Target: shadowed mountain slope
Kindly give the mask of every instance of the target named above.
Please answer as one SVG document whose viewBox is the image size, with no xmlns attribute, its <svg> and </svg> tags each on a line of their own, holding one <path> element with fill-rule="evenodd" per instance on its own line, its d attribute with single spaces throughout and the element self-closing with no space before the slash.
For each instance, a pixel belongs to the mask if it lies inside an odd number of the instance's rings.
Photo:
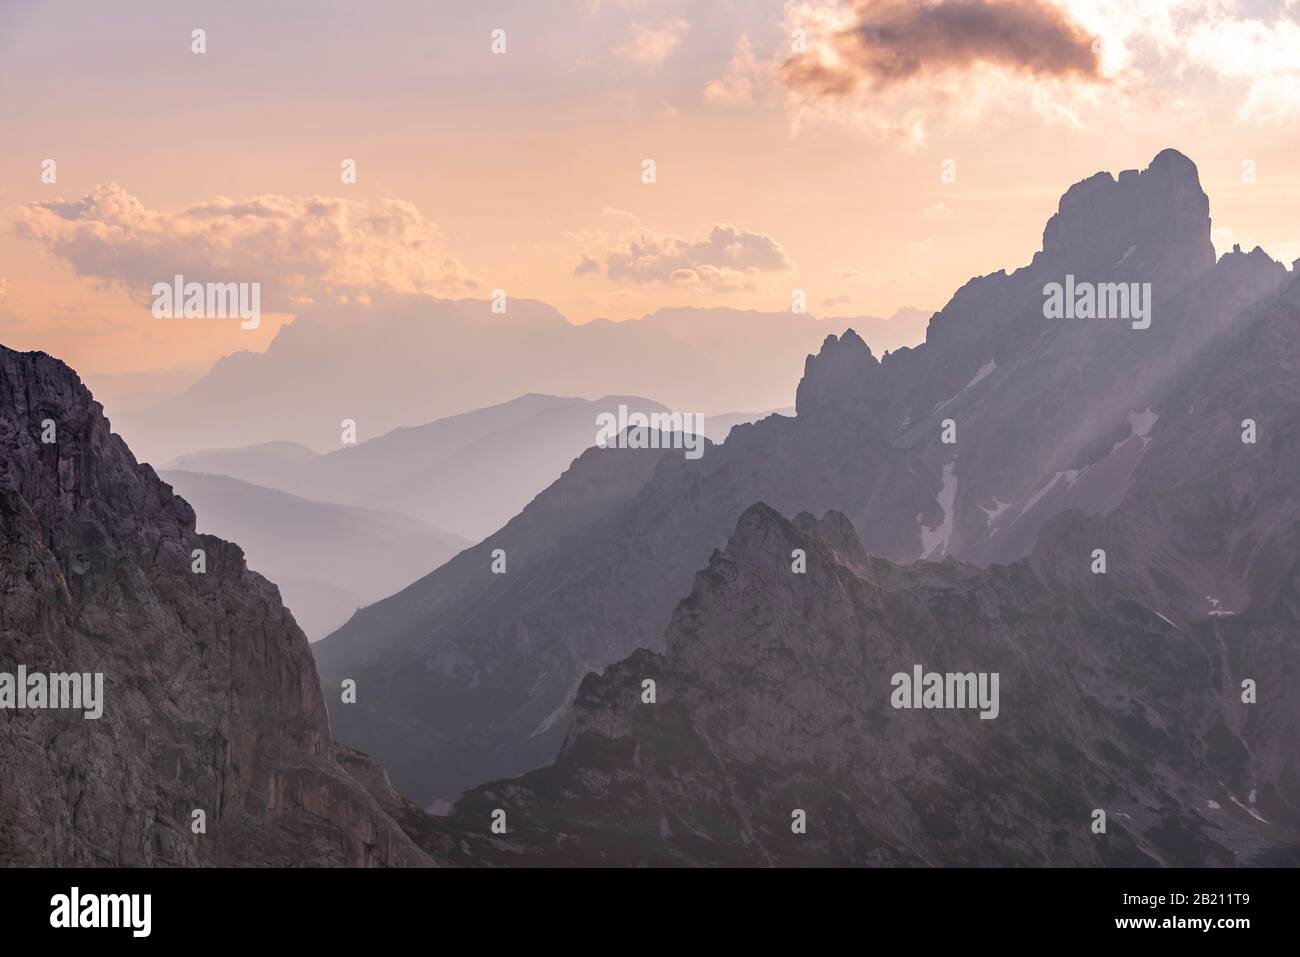
<svg viewBox="0 0 1300 957">
<path fill-rule="evenodd" d="M 1042 523 L 1071 507 L 1104 514 L 1128 496 L 1143 458 L 1163 440 L 1161 421 L 1205 376 L 1199 365 L 1257 320 L 1294 277 L 1260 252 L 1231 254 L 1216 263 L 1209 239 L 1208 203 L 1190 160 L 1166 150 L 1145 170 L 1099 175 L 1070 188 L 1045 230 L 1043 248 L 1024 269 L 972 279 L 931 321 L 925 344 L 877 359 L 853 331 L 828 339 L 805 366 L 794 419 L 775 416 L 738 428 L 696 462 L 669 451 L 606 519 L 517 563 L 494 583 L 482 557 L 449 566 L 365 611 L 316 647 L 322 671 L 331 682 L 347 675 L 383 692 L 370 710 L 337 714 L 339 738 L 383 755 L 399 786 L 421 801 L 452 796 L 476 780 L 538 766 L 554 753 L 554 729 L 581 676 L 643 647 L 659 651 L 670 612 L 712 550 L 724 544 L 743 511 L 761 500 L 782 514 L 842 512 L 873 555 L 899 561 L 952 556 L 983 563 L 1012 561 L 1030 552 Z M 1151 328 L 1137 329 L 1127 319 L 1047 319 L 1044 314 L 1044 288 L 1069 276 L 1088 282 L 1150 283 Z M 513 555 L 516 532 L 510 523 L 483 543 Z M 566 474 L 545 496 L 570 500 L 575 488 Z M 544 527 L 548 517 L 533 504 L 517 520 Z M 493 700 L 517 703 L 513 711 L 485 705 L 490 674 Z"/>
</svg>

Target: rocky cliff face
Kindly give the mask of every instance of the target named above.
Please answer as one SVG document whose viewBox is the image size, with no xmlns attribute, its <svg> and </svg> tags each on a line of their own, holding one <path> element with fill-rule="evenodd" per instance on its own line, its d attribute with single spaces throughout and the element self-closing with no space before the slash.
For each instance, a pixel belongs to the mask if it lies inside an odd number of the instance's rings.
<svg viewBox="0 0 1300 957">
<path fill-rule="evenodd" d="M 102 718 L 88 721 L 80 710 L 0 710 L 0 864 L 141 866 L 214 864 L 401 865 L 432 863 L 401 831 L 379 800 L 338 763 L 315 665 L 305 637 L 281 604 L 276 587 L 247 569 L 239 546 L 195 532 L 194 512 L 112 433 L 99 405 L 66 365 L 42 354 L 0 352 L 0 672 L 103 674 Z M 195 550 L 205 553 L 206 573 L 193 572 Z M 206 832 L 194 834 L 195 811 L 204 812 Z M 367 767 L 368 758 L 350 756 L 353 768 Z"/>
<path fill-rule="evenodd" d="M 844 515 L 783 517 L 762 503 L 745 511 L 725 548 L 715 552 L 671 617 L 662 651 L 641 650 L 582 682 L 565 746 L 552 766 L 466 794 L 449 825 L 470 828 L 503 809 L 512 829 L 494 841 L 481 839 L 452 855 L 498 863 L 1225 866 L 1300 863 L 1300 698 L 1291 686 L 1300 666 L 1300 349 L 1300 304 L 1291 286 L 1185 371 L 1158 424 L 1148 430 L 1121 499 L 1108 513 L 1064 512 L 1045 523 L 1029 558 L 985 569 L 952 560 L 897 565 L 869 553 Z M 895 708 L 892 677 L 919 665 L 927 671 L 999 675 L 998 715 L 985 720 L 976 708 Z M 1253 420 L 1256 441 L 1243 441 L 1245 419 Z M 806 554 L 806 571 L 795 572 L 795 553 Z"/>
<path fill-rule="evenodd" d="M 1291 274 L 1259 252 L 1215 259 L 1209 241 L 1208 203 L 1190 159 L 1166 150 L 1146 170 L 1096 176 L 1068 190 L 1030 266 L 973 279 L 932 319 L 925 345 L 876 358 L 854 332 L 829 338 L 806 365 L 795 418 L 774 417 L 733 430 L 726 443 L 693 462 L 667 451 L 645 470 L 602 464 L 625 476 L 617 506 L 579 538 L 537 532 L 550 524 L 541 502 L 571 496 L 587 470 L 575 468 L 484 546 L 533 549 L 484 602 L 489 580 L 486 556 L 451 564 L 366 612 L 316 647 L 329 683 L 365 670 L 367 683 L 387 690 L 372 712 L 335 708 L 339 738 L 381 755 L 399 787 L 421 801 L 451 797 L 473 782 L 541 765 L 554 754 L 567 705 L 581 677 L 641 648 L 661 650 L 671 610 L 713 550 L 724 544 L 747 508 L 761 500 L 782 514 L 838 512 L 846 516 L 873 555 L 897 561 L 957 557 L 982 565 L 1017 560 L 1032 551 L 1043 524 L 1069 509 L 1105 516 L 1128 497 L 1144 460 L 1163 442 L 1162 418 L 1172 416 L 1202 380 L 1198 368 L 1290 288 Z M 1128 320 L 1045 319 L 1043 286 L 1069 276 L 1091 282 L 1150 283 L 1151 326 L 1135 331 Z M 528 702 L 516 721 L 495 718 L 506 702 Z"/>
<path fill-rule="evenodd" d="M 582 683 L 568 739 L 553 766 L 474 790 L 461 801 L 450 824 L 477 831 L 500 808 L 511 829 L 496 840 L 478 838 L 455 855 L 467 862 L 654 865 L 843 865 L 1222 866 L 1300 861 L 1300 788 L 1290 741 L 1300 729 L 1300 706 L 1281 682 L 1261 681 L 1269 705 L 1242 703 L 1241 676 L 1293 672 L 1300 660 L 1289 634 L 1295 616 L 1273 617 L 1270 598 L 1239 624 L 1205 617 L 1177 625 L 1158 614 L 1162 597 L 1112 573 L 1083 593 L 1052 569 L 1023 562 L 987 570 L 951 561 L 898 566 L 868 555 L 843 515 L 788 520 L 761 504 L 744 513 L 728 546 L 715 554 L 673 616 L 663 653 L 642 650 Z M 893 674 L 926 671 L 998 674 L 997 714 L 986 721 L 977 709 L 895 709 Z M 808 572 L 792 574 L 789 557 L 796 548 L 807 554 Z M 1087 551 L 1064 560 L 1086 567 Z"/>
</svg>

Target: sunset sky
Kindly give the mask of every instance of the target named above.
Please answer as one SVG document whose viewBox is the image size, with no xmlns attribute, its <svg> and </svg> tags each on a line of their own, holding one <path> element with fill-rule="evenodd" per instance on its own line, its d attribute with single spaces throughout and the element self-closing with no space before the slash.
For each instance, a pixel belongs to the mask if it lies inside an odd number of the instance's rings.
<svg viewBox="0 0 1300 957">
<path fill-rule="evenodd" d="M 1027 263 L 1063 190 L 1096 171 L 1144 167 L 1161 148 L 1178 147 L 1199 165 L 1221 254 L 1235 240 L 1290 263 L 1300 252 L 1300 1 L 935 0 L 929 3 L 748 0 L 574 0 L 358 2 L 0 2 L 0 343 L 51 352 L 83 371 L 114 372 L 194 366 L 239 349 L 264 349 L 280 324 L 307 305 L 394 291 L 486 299 L 494 288 L 551 303 L 572 321 L 633 318 L 670 304 L 786 310 L 797 287 L 815 315 L 887 315 L 903 305 L 937 309 L 970 276 Z M 255 332 L 233 323 L 155 320 L 148 289 L 178 272 L 193 280 L 260 281 L 267 318 Z M 341 182 L 343 160 L 357 161 L 357 183 Z M 192 30 L 206 30 L 206 53 L 192 53 Z M 56 161 L 56 183 L 41 182 L 44 160 Z M 656 163 L 656 183 L 641 182 L 645 159 Z M 493 53 L 493 30 L 505 30 L 505 53 Z"/>
</svg>

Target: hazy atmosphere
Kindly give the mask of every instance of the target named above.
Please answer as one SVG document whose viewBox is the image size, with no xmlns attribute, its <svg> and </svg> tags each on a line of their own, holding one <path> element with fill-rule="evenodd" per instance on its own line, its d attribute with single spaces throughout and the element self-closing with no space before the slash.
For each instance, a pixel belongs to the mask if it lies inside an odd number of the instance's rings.
<svg viewBox="0 0 1300 957">
<path fill-rule="evenodd" d="M 910 928 L 949 904 L 1012 935 L 1046 919 L 1062 930 L 1249 928 L 1269 921 L 1254 875 L 1300 866 L 1300 196 L 1300 0 L 634 0 L 0 3 L 0 868 L 37 868 L 22 915 L 50 928 L 147 926 L 155 893 L 162 937 L 195 900 L 249 899 L 240 914 L 313 913 L 331 899 L 401 932 L 458 895 L 507 898 L 453 876 L 438 883 L 312 884 L 343 868 L 903 868 L 955 872 L 950 884 L 865 881 L 852 889 Z M 119 907 L 94 869 L 179 868 L 175 884 L 145 873 Z M 560 882 L 508 895 L 511 923 L 528 924 L 520 901 L 589 898 Z"/>
</svg>

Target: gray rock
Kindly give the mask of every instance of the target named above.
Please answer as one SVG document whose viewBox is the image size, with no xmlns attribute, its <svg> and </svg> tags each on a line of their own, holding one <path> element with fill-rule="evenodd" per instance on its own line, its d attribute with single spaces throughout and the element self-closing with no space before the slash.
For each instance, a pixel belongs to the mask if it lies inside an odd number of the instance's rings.
<svg viewBox="0 0 1300 957">
<path fill-rule="evenodd" d="M 381 802 L 337 761 L 320 683 L 306 638 L 281 603 L 276 587 L 247 569 L 239 546 L 195 532 L 195 513 L 112 433 L 99 405 L 68 367 L 44 354 L 0 350 L 0 671 L 103 673 L 105 702 L 100 720 L 86 720 L 80 710 L 2 710 L 0 720 L 0 864 L 63 866 L 324 865 L 426 865 L 433 861 L 409 839 Z M 190 571 L 194 549 L 206 551 L 206 575 Z M 41 443 L 43 420 L 56 423 L 56 443 Z M 206 812 L 206 834 L 190 830 L 194 810 Z"/>
</svg>

